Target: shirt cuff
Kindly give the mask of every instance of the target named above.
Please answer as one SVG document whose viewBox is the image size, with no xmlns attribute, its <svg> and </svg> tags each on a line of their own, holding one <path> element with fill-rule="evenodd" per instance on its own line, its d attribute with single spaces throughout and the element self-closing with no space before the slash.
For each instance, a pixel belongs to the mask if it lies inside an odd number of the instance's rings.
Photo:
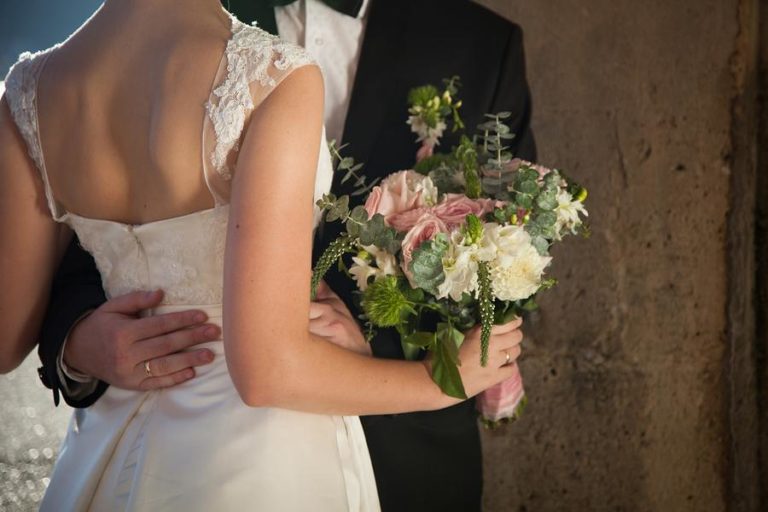
<svg viewBox="0 0 768 512">
<path fill-rule="evenodd" d="M 64 394 L 71 398 L 76 400 L 81 399 L 94 392 L 98 384 L 98 379 L 77 371 L 67 366 L 63 357 L 67 342 L 74 326 L 91 313 L 94 310 L 89 310 L 76 320 L 68 332 L 58 354 L 56 369 Z"/>
</svg>

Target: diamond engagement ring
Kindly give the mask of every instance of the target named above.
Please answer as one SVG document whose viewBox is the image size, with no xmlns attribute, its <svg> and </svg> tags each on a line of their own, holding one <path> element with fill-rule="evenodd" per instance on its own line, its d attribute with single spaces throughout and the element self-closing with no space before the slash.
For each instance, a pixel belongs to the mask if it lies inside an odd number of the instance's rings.
<svg viewBox="0 0 768 512">
<path fill-rule="evenodd" d="M 144 363 L 144 368 L 145 372 L 148 377 L 152 377 L 152 374 L 149 362 L 151 361 L 147 360 Z M 507 360 L 509 360 L 509 356 L 507 354 Z"/>
</svg>

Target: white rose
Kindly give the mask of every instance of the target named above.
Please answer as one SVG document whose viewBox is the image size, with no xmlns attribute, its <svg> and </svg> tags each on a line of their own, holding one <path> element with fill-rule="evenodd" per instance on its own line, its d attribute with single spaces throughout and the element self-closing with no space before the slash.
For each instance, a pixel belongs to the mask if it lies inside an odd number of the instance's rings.
<svg viewBox="0 0 768 512">
<path fill-rule="evenodd" d="M 497 265 L 505 266 L 521 250 L 526 247 L 531 245 L 531 238 L 523 226 L 513 225 L 501 225 L 494 223 L 486 223 L 484 227 L 484 235 L 481 244 L 487 252 L 485 254 L 491 253 L 493 256 L 484 260 L 487 261 L 494 259 L 498 260 Z"/>
<path fill-rule="evenodd" d="M 552 258 L 548 256 L 541 256 L 537 250 L 530 243 L 525 246 L 518 247 L 514 253 L 506 253 L 491 264 L 490 270 L 493 293 L 500 300 L 512 301 L 526 299 L 536 292 L 540 288 L 544 270 L 549 264 Z"/>
</svg>

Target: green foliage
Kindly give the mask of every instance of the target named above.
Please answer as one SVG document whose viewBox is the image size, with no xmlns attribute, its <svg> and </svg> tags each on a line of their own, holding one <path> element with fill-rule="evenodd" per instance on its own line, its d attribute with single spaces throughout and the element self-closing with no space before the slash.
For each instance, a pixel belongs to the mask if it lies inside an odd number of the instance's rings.
<svg viewBox="0 0 768 512">
<path fill-rule="evenodd" d="M 428 103 L 432 101 L 436 97 L 440 96 L 439 90 L 434 85 L 426 85 L 413 88 L 409 91 L 407 100 L 410 105 L 426 107 Z"/>
<path fill-rule="evenodd" d="M 466 135 L 462 135 L 460 143 L 454 150 L 454 154 L 455 158 L 459 163 L 462 170 L 465 182 L 465 193 L 467 197 L 475 199 L 480 197 L 481 193 L 481 183 L 478 171 L 478 156 L 476 146 Z"/>
<path fill-rule="evenodd" d="M 311 279 L 311 299 L 314 300 L 320 282 L 331 266 L 345 254 L 355 251 L 355 245 L 353 240 L 347 236 L 342 236 L 333 241 L 320 257 L 313 271 Z"/>
<path fill-rule="evenodd" d="M 445 235 L 441 233 L 433 240 L 425 241 L 413 252 L 410 266 L 410 270 L 412 274 L 413 282 L 420 288 L 434 295 L 437 295 L 437 288 L 443 281 L 445 276 L 443 270 L 442 259 L 448 247 L 448 241 Z"/>
<path fill-rule="evenodd" d="M 400 250 L 401 236 L 397 231 L 385 225 L 384 217 L 380 214 L 375 214 L 372 218 L 361 225 L 359 231 L 360 244 L 365 245 L 374 245 L 394 255 Z"/>
<path fill-rule="evenodd" d="M 463 229 L 466 236 L 470 244 L 479 243 L 483 237 L 484 229 L 482 221 L 474 214 L 469 214 L 466 218 L 466 223 Z"/>
<path fill-rule="evenodd" d="M 461 364 L 458 355 L 458 348 L 463 341 L 464 335 L 448 323 L 439 323 L 436 330 L 435 341 L 431 349 L 432 355 L 431 365 L 432 369 L 432 379 L 446 395 L 461 399 L 467 398 L 458 368 Z"/>
<path fill-rule="evenodd" d="M 395 326 L 401 323 L 401 317 L 414 311 L 411 304 L 403 294 L 398 283 L 398 278 L 394 276 L 386 276 L 370 284 L 363 294 L 362 306 L 365 313 L 372 323 L 378 327 L 388 327 Z"/>
<path fill-rule="evenodd" d="M 424 175 L 429 175 L 434 170 L 442 166 L 452 163 L 453 158 L 452 155 L 438 154 L 433 155 L 425 158 L 415 164 L 414 169 L 417 172 Z"/>
<path fill-rule="evenodd" d="M 340 152 L 347 146 L 345 145 L 337 147 L 335 140 L 330 140 L 328 145 L 333 161 L 336 166 L 334 171 L 345 173 L 340 183 L 345 183 L 352 178 L 355 178 L 354 186 L 356 187 L 351 196 L 356 196 L 364 194 L 370 191 L 373 186 L 380 180 L 377 178 L 367 185 L 366 182 L 367 176 L 358 174 L 358 171 L 364 167 L 362 163 L 356 163 L 352 157 L 343 157 Z"/>
<path fill-rule="evenodd" d="M 481 365 L 486 366 L 488 361 L 489 341 L 494 318 L 494 313 L 495 305 L 492 296 L 492 288 L 489 269 L 487 262 L 478 262 L 478 296 L 481 325 Z"/>
</svg>

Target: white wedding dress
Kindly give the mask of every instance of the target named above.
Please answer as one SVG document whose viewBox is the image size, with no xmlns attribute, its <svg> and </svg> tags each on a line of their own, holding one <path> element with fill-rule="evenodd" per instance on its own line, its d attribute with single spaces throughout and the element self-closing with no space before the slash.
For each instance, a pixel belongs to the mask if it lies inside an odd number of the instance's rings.
<svg viewBox="0 0 768 512">
<path fill-rule="evenodd" d="M 358 418 L 311 414 L 272 408 L 250 408 L 241 401 L 228 373 L 221 341 L 204 344 L 217 355 L 212 364 L 197 368 L 197 377 L 176 387 L 150 392 L 134 392 L 111 387 L 91 408 L 75 411 L 40 510 L 47 511 L 168 511 L 379 511 L 378 496 L 364 435 Z M 63 210 L 55 199 L 48 183 L 37 125 L 36 101 L 37 77 L 54 48 L 37 54 L 23 54 L 6 79 L 6 97 L 14 118 L 43 179 L 53 218 L 70 226 L 95 260 L 109 298 L 134 290 L 162 288 L 165 292 L 164 304 L 152 313 L 157 314 L 194 307 L 206 311 L 212 322 L 220 323 L 222 312 L 223 260 L 228 214 L 229 186 L 243 128 L 249 115 L 291 70 L 312 62 L 304 50 L 232 18 L 232 31 L 207 106 L 208 113 L 203 131 L 205 181 L 215 200 L 214 209 L 134 226 L 108 220 L 85 218 Z M 324 141 L 316 175 L 316 198 L 330 188 L 332 168 Z"/>
</svg>

